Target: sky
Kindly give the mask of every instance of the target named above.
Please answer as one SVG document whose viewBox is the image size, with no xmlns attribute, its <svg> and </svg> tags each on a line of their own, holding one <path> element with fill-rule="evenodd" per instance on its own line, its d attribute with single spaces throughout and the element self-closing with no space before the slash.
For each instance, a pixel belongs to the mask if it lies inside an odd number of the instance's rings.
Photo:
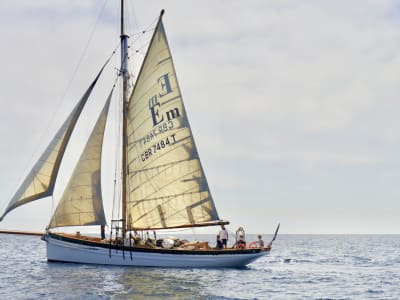
<svg viewBox="0 0 400 300">
<path fill-rule="evenodd" d="M 400 3 L 396 1 L 311 1 L 150 1 L 128 3 L 128 33 L 130 37 L 132 72 L 136 72 L 151 33 L 140 34 L 143 30 L 152 29 L 161 9 L 165 8 L 164 22 L 186 108 L 201 159 L 220 218 L 231 220 L 229 228 L 233 232 L 241 225 L 250 233 L 270 233 L 281 222 L 281 233 L 400 234 L 400 188 L 398 184 L 400 177 L 400 99 Z M 0 4 L 0 105 L 0 209 L 4 210 L 17 188 L 58 128 L 118 44 L 119 34 L 118 1 L 38 0 L 2 0 Z M 44 230 L 67 178 L 60 175 L 53 199 L 47 198 L 19 208 L 8 214 L 1 224 L 0 228 L 34 230 Z M 74 158 L 95 121 L 95 101 L 89 101 L 87 109 L 88 127 L 82 124 L 65 157 L 61 172 L 68 174 L 72 170 Z M 105 149 L 104 199 L 112 198 L 113 126 L 105 134 L 111 145 Z M 119 58 L 115 56 L 108 71 L 101 80 L 104 86 L 94 94 L 96 99 L 107 93 L 117 72 Z"/>
</svg>

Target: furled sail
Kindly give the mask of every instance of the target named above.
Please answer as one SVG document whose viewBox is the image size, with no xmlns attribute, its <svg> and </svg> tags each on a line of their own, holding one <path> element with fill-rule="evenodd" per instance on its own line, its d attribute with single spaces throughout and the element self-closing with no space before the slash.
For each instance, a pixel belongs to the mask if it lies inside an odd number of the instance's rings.
<svg viewBox="0 0 400 300">
<path fill-rule="evenodd" d="M 22 205 L 44 197 L 51 196 L 53 193 L 56 179 L 63 156 L 70 137 L 78 119 L 88 99 L 102 72 L 109 60 L 109 58 L 96 77 L 82 97 L 49 144 L 21 185 L 11 200 L 4 213 L 0 218 L 0 222 L 4 217 L 5 215 L 15 208 Z"/>
<path fill-rule="evenodd" d="M 112 90 L 99 117 L 84 149 L 62 196 L 50 222 L 49 228 L 69 226 L 92 225 L 105 225 L 106 221 L 103 206 L 101 188 L 101 158 L 103 139 L 108 112 L 113 90 Z"/>
<path fill-rule="evenodd" d="M 220 222 L 199 158 L 188 121 L 177 80 L 172 59 L 162 21 L 160 17 L 146 55 L 127 108 L 127 137 L 128 141 L 127 150 L 127 198 L 126 202 L 127 218 L 127 227 L 135 229 L 156 229 L 214 225 Z"/>
</svg>

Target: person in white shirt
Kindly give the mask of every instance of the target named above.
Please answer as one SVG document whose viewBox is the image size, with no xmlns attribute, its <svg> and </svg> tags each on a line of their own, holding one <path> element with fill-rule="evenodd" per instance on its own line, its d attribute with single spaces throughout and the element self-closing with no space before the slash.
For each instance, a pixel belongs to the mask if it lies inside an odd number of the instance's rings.
<svg viewBox="0 0 400 300">
<path fill-rule="evenodd" d="M 226 229 L 224 225 L 221 225 L 221 230 L 219 231 L 219 235 L 223 245 L 223 248 L 227 248 L 228 235 L 228 231 Z"/>
<path fill-rule="evenodd" d="M 258 242 L 257 240 L 258 245 L 260 248 L 264 248 L 264 241 L 262 240 L 262 236 L 260 235 L 258 235 Z"/>
</svg>

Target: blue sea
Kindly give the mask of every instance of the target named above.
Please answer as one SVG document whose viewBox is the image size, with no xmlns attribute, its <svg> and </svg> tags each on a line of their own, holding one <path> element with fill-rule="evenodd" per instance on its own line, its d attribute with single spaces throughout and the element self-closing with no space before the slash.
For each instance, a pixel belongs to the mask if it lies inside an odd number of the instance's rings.
<svg viewBox="0 0 400 300">
<path fill-rule="evenodd" d="M 45 243 L 35 236 L 0 235 L 0 299 L 216 299 L 220 300 L 225 299 L 400 299 L 400 235 L 279 235 L 273 246 L 271 254 L 242 269 L 175 269 L 116 267 L 59 263 L 47 263 L 46 258 Z M 211 235 L 204 238 L 212 239 Z"/>
</svg>

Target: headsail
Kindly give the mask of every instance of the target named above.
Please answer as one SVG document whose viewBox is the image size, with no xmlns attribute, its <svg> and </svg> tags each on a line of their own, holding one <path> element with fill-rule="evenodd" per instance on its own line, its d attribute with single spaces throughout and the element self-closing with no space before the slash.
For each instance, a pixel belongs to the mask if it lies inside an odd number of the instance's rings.
<svg viewBox="0 0 400 300">
<path fill-rule="evenodd" d="M 53 193 L 55 183 L 64 153 L 72 132 L 81 113 L 89 97 L 101 74 L 110 59 L 108 59 L 96 77 L 61 127 L 25 179 L 11 200 L 4 213 L 0 218 L 0 222 L 4 217 L 5 215 L 15 208 L 22 205 L 44 197 L 51 196 Z"/>
<path fill-rule="evenodd" d="M 215 225 L 220 222 L 200 161 L 186 114 L 163 24 L 160 17 L 150 44 L 128 105 L 127 119 L 127 180 L 127 227 L 138 229 L 152 229 Z"/>
<path fill-rule="evenodd" d="M 113 90 L 112 90 L 90 136 L 70 179 L 50 222 L 49 228 L 68 226 L 93 225 L 101 225 L 106 224 L 105 216 L 103 206 L 101 188 L 101 157 L 104 133 L 108 112 Z"/>
</svg>

